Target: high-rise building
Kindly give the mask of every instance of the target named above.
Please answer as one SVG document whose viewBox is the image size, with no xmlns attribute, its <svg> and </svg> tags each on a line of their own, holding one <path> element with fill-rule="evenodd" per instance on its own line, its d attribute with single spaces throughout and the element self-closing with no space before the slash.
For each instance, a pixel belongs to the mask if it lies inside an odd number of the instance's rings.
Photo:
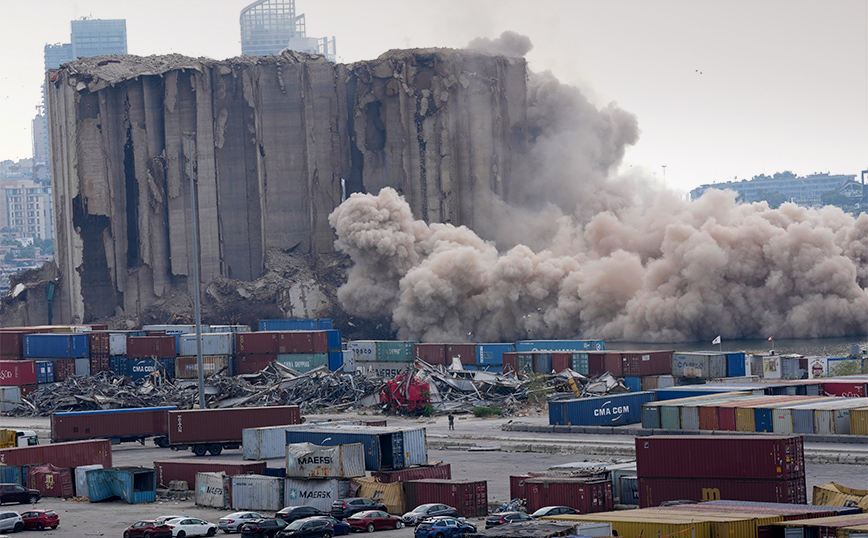
<svg viewBox="0 0 868 538">
<path fill-rule="evenodd" d="M 18 239 L 27 238 L 54 239 L 53 216 L 53 209 L 51 195 L 51 187 L 38 184 L 28 180 L 22 181 L 4 181 L 0 190 L 0 203 L 4 204 L 3 210 L 0 214 L 4 218 L 0 223 L 0 229 L 4 229 Z"/>
<path fill-rule="evenodd" d="M 257 0 L 243 9 L 240 16 L 242 55 L 262 56 L 278 54 L 284 49 L 288 49 L 315 54 L 322 54 L 332 62 L 336 61 L 335 39 L 306 37 L 305 18 L 304 14 L 296 15 L 295 0 Z"/>
</svg>

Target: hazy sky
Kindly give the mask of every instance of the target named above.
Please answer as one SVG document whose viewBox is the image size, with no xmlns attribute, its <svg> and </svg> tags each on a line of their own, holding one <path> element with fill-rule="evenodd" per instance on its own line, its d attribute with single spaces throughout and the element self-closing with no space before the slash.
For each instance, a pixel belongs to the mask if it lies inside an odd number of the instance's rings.
<svg viewBox="0 0 868 538">
<path fill-rule="evenodd" d="M 507 29 L 530 36 L 535 46 L 527 57 L 533 71 L 551 70 L 562 82 L 578 85 L 599 106 L 612 102 L 637 115 L 642 134 L 637 145 L 628 151 L 624 166 L 663 178 L 676 189 L 688 190 L 701 184 L 787 170 L 803 175 L 818 172 L 857 174 L 868 168 L 868 0 L 801 1 L 793 0 L 446 0 L 297 0 L 297 11 L 305 14 L 309 37 L 336 36 L 339 62 L 373 59 L 390 48 L 433 47 L 462 47 L 475 37 L 495 37 Z M 239 14 L 247 0 L 0 0 L 0 160 L 31 157 L 30 122 L 40 101 L 44 44 L 70 41 L 70 21 L 84 16 L 127 19 L 128 53 L 142 55 L 173 53 L 222 59 L 240 54 Z"/>
</svg>

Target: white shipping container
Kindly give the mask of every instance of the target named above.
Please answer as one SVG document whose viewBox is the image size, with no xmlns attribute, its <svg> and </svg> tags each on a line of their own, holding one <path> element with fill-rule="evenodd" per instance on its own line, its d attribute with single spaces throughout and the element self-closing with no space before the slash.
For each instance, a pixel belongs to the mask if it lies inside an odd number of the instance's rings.
<svg viewBox="0 0 868 538">
<path fill-rule="evenodd" d="M 769 379 L 780 379 L 781 377 L 780 357 L 774 356 L 762 356 L 763 366 L 763 377 Z"/>
<path fill-rule="evenodd" d="M 229 487 L 231 482 L 229 478 L 224 472 L 200 472 L 196 474 L 196 490 L 195 499 L 196 505 L 210 507 L 214 507 L 227 510 L 231 508 L 231 499 Z"/>
<path fill-rule="evenodd" d="M 21 400 L 21 392 L 19 386 L 0 386 L 0 412 L 6 413 L 16 407 Z"/>
<path fill-rule="evenodd" d="M 233 351 L 234 334 L 228 333 L 208 333 L 201 335 L 202 347 L 202 355 L 216 356 L 225 355 L 231 355 Z M 182 334 L 179 339 L 179 356 L 197 356 L 197 338 L 195 334 Z"/>
<path fill-rule="evenodd" d="M 600 537 L 612 537 L 612 524 L 603 522 L 578 522 L 576 526 L 571 530 L 571 534 L 577 536 Z"/>
<path fill-rule="evenodd" d="M 251 326 L 246 325 L 210 325 L 210 332 L 215 333 L 233 333 L 248 332 L 252 332 Z"/>
<path fill-rule="evenodd" d="M 292 425 L 282 425 L 280 426 L 275 426 L 256 428 L 247 428 L 242 430 L 242 441 L 243 459 L 257 461 L 276 458 L 286 458 L 286 431 L 294 426 Z"/>
<path fill-rule="evenodd" d="M 376 341 L 350 341 L 347 346 L 349 351 L 353 352 L 356 364 L 364 362 L 376 362 L 377 358 L 377 350 Z"/>
<path fill-rule="evenodd" d="M 287 506 L 309 505 L 324 511 L 329 512 L 333 501 L 349 496 L 349 480 L 341 479 L 311 480 L 294 478 L 285 478 L 285 494 L 284 499 Z"/>
<path fill-rule="evenodd" d="M 90 362 L 89 358 L 75 358 L 75 376 L 90 376 Z"/>
<path fill-rule="evenodd" d="M 356 362 L 356 372 L 365 372 L 372 373 L 380 377 L 391 379 L 401 373 L 412 369 L 414 366 L 414 362 L 366 362 L 362 363 Z"/>
<path fill-rule="evenodd" d="M 405 463 L 405 466 L 428 465 L 426 429 L 422 428 L 420 429 L 411 429 L 403 430 Z"/>
<path fill-rule="evenodd" d="M 309 443 L 286 444 L 286 476 L 296 478 L 351 478 L 365 476 L 365 449 L 363 443 L 356 443 L 333 446 L 320 446 Z"/>
<path fill-rule="evenodd" d="M 103 465 L 99 464 L 92 464 L 83 466 L 75 467 L 74 471 L 75 487 L 75 495 L 78 497 L 88 498 L 89 496 L 87 477 L 86 473 L 90 470 L 103 469 Z"/>
<path fill-rule="evenodd" d="M 231 477 L 232 509 L 237 510 L 272 511 L 278 511 L 284 507 L 284 478 L 251 474 L 249 475 L 239 475 Z"/>
<path fill-rule="evenodd" d="M 127 355 L 127 335 L 124 333 L 109 333 L 109 345 L 110 355 L 112 356 Z"/>
<path fill-rule="evenodd" d="M 164 331 L 168 335 L 196 333 L 196 325 L 144 325 L 141 330 L 148 331 Z M 202 325 L 200 330 L 204 333 L 209 331 L 209 325 Z"/>
<path fill-rule="evenodd" d="M 349 350 L 342 351 L 343 355 L 343 365 L 341 371 L 345 373 L 354 373 L 356 370 L 355 353 Z"/>
</svg>

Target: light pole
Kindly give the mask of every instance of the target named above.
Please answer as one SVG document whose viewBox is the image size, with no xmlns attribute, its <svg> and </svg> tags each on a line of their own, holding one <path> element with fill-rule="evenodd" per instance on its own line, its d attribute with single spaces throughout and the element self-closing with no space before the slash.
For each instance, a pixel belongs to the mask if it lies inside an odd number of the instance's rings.
<svg viewBox="0 0 868 538">
<path fill-rule="evenodd" d="M 192 229 L 192 234 L 194 294 L 194 304 L 197 348 L 197 361 L 199 404 L 199 409 L 206 409 L 207 405 L 205 397 L 201 331 L 200 288 L 199 250 L 198 243 L 199 231 L 197 209 L 197 191 L 193 173 L 193 138 L 196 132 L 183 132 L 188 141 L 188 155 Z"/>
</svg>

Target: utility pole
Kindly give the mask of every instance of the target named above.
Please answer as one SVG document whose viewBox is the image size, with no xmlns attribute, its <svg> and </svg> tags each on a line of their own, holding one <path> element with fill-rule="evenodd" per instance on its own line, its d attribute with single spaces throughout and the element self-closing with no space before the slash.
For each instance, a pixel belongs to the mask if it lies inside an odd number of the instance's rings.
<svg viewBox="0 0 868 538">
<path fill-rule="evenodd" d="M 666 175 L 666 169 L 667 165 L 662 165 L 663 173 L 663 177 L 665 183 Z"/>
<path fill-rule="evenodd" d="M 205 397 L 204 382 L 204 370 L 202 350 L 201 327 L 200 292 L 199 245 L 198 247 L 199 227 L 197 209 L 197 191 L 193 173 L 193 140 L 196 132 L 183 132 L 184 136 L 187 137 L 188 143 L 189 180 L 190 188 L 192 231 L 192 247 L 194 290 L 194 304 L 197 350 L 197 361 L 199 404 L 199 409 L 206 409 L 207 405 Z"/>
</svg>

